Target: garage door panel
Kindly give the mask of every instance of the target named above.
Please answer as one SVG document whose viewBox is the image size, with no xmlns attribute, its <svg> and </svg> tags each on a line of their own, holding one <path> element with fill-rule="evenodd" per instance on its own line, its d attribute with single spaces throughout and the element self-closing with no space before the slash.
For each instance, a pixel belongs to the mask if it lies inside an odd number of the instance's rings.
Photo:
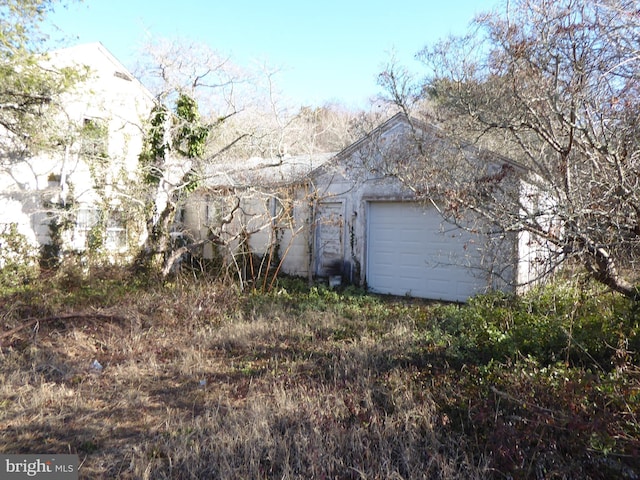
<svg viewBox="0 0 640 480">
<path fill-rule="evenodd" d="M 433 280 L 428 283 L 429 288 L 437 295 L 442 296 L 446 296 L 451 293 L 449 289 L 450 287 L 450 282 L 441 280 L 442 281 Z"/>
<path fill-rule="evenodd" d="M 394 239 L 394 230 L 384 230 L 379 232 L 379 237 L 377 241 L 382 244 L 387 243 L 393 243 Z"/>
<path fill-rule="evenodd" d="M 425 208 L 412 203 L 392 202 L 371 202 L 369 206 L 367 256 L 367 280 L 370 290 L 376 292 L 457 301 L 463 301 L 483 288 L 485 282 L 478 270 L 466 268 L 479 263 L 478 249 L 474 239 L 468 233 L 443 222 L 438 212 L 433 208 Z"/>
</svg>

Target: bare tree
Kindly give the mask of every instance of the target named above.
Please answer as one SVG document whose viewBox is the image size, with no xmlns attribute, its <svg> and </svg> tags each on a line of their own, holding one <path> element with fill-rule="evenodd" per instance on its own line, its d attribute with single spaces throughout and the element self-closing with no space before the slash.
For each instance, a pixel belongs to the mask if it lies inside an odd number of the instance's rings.
<svg viewBox="0 0 640 480">
<path fill-rule="evenodd" d="M 179 40 L 161 40 L 146 46 L 144 60 L 139 68 L 141 78 L 155 92 L 157 104 L 150 116 L 147 139 L 147 147 L 140 158 L 145 188 L 141 194 L 148 235 L 135 264 L 145 270 L 152 268 L 166 275 L 181 255 L 210 241 L 225 242 L 215 234 L 216 226 L 212 225 L 208 237 L 193 243 L 174 248 L 172 244 L 172 233 L 188 233 L 171 231 L 179 227 L 176 216 L 190 194 L 217 175 L 216 163 L 241 163 L 256 152 L 277 156 L 273 151 L 282 136 L 278 133 L 281 128 L 280 117 L 286 117 L 286 112 L 279 107 L 273 90 L 272 77 L 274 72 L 263 68 L 254 72 L 239 67 L 228 58 L 202 44 L 185 43 Z"/>
<path fill-rule="evenodd" d="M 238 67 L 227 57 L 201 44 L 185 43 L 179 40 L 162 40 L 146 46 L 143 60 L 138 68 L 138 77 L 155 92 L 157 102 L 148 124 L 147 147 L 140 158 L 144 190 L 139 195 L 148 234 L 135 265 L 166 275 L 184 253 L 198 254 L 210 243 L 236 262 L 234 268 L 239 278 L 258 276 L 264 280 L 266 271 L 279 271 L 278 264 L 287 254 L 288 239 L 297 236 L 301 227 L 291 225 L 283 205 L 290 204 L 285 189 L 280 192 L 273 188 L 274 177 L 289 171 L 287 166 L 293 157 L 314 155 L 320 152 L 339 151 L 352 141 L 358 122 L 354 113 L 334 104 L 317 108 L 292 106 L 278 91 L 275 84 L 276 71 L 263 66 L 253 71 Z M 227 201 L 224 215 L 204 215 L 197 226 L 188 218 L 176 218 L 193 190 L 207 193 L 191 202 L 208 203 L 211 212 Z M 261 264 L 240 265 L 246 260 L 252 262 L 257 237 L 267 242 L 266 253 L 260 250 Z M 188 244 L 176 245 L 172 238 L 186 239 Z M 224 183 L 227 179 L 237 175 L 234 182 Z M 264 179 L 257 172 L 264 170 Z"/>
<path fill-rule="evenodd" d="M 338 104 L 326 104 L 320 107 L 303 106 L 292 115 L 283 133 L 287 141 L 288 152 L 293 155 L 306 153 L 325 152 L 338 152 L 356 140 L 358 122 L 357 121 L 357 113 L 349 110 Z"/>
<path fill-rule="evenodd" d="M 425 120 L 437 124 L 443 136 L 457 140 L 457 147 L 445 153 L 420 146 L 418 154 L 423 160 L 421 174 L 414 169 L 406 181 L 424 195 L 436 194 L 446 202 L 445 215 L 453 216 L 460 207 L 474 211 L 498 232 L 530 235 L 554 247 L 556 263 L 578 259 L 595 279 L 630 298 L 640 298 L 628 267 L 636 261 L 640 236 L 640 129 L 637 121 L 640 108 L 640 15 L 637 2 L 630 0 L 510 0 L 502 11 L 478 15 L 466 37 L 451 38 L 425 48 L 418 56 L 431 72 L 424 83 L 408 87 L 401 72 L 391 68 L 380 76 L 390 98 L 410 115 L 421 116 L 415 105 L 430 105 Z M 503 163 L 504 169 L 486 171 L 465 161 L 471 148 L 489 148 L 515 161 Z M 511 195 L 508 179 L 515 167 L 523 181 L 517 195 Z"/>
</svg>

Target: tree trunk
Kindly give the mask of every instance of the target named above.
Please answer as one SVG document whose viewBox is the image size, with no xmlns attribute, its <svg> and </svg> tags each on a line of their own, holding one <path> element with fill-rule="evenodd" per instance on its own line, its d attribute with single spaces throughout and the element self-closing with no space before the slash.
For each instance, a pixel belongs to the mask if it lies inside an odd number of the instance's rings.
<svg viewBox="0 0 640 480">
<path fill-rule="evenodd" d="M 176 208 L 173 202 L 168 201 L 166 205 L 157 220 L 149 218 L 147 222 L 148 235 L 144 243 L 134 261 L 134 268 L 137 273 L 142 273 L 146 275 L 160 274 L 166 277 L 165 268 L 165 257 L 170 252 L 171 240 L 170 231 L 175 215 Z"/>
<path fill-rule="evenodd" d="M 615 262 L 604 248 L 595 247 L 589 249 L 589 256 L 585 263 L 587 269 L 593 278 L 615 291 L 634 301 L 640 300 L 640 292 L 638 288 L 624 278 L 619 272 Z"/>
</svg>

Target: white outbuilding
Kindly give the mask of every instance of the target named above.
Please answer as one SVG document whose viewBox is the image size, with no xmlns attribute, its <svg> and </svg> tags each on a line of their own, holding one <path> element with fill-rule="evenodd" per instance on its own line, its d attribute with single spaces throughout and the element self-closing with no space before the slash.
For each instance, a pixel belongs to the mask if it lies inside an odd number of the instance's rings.
<svg viewBox="0 0 640 480">
<path fill-rule="evenodd" d="M 207 185 L 192 197 L 184 212 L 184 225 L 197 242 L 209 235 L 213 245 L 204 249 L 204 257 L 225 257 L 243 278 L 250 280 L 260 273 L 283 273 L 315 279 L 326 278 L 336 283 L 360 285 L 375 293 L 463 302 L 473 295 L 493 289 L 514 290 L 537 278 L 548 251 L 542 244 L 523 234 L 493 234 L 471 215 L 461 215 L 454 224 L 444 220 L 437 197 L 426 190 L 442 181 L 424 174 L 423 166 L 414 162 L 416 125 L 403 114 L 397 114 L 340 153 L 252 160 L 243 164 L 213 165 L 207 177 Z M 497 181 L 508 182 L 516 193 L 522 188 L 524 168 L 498 155 L 482 154 L 470 164 L 476 166 L 474 175 L 492 175 Z M 448 149 L 446 139 L 424 143 L 420 148 Z M 421 173 L 419 182 L 412 182 L 410 176 Z M 421 131 L 422 143 L 430 132 Z"/>
</svg>

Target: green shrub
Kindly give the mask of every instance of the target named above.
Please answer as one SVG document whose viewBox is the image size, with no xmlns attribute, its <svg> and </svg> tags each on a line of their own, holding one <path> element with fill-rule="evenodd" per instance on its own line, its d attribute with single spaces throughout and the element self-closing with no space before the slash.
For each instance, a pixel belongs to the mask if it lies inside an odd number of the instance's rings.
<svg viewBox="0 0 640 480">
<path fill-rule="evenodd" d="M 525 358 L 534 358 L 539 363 L 547 365 L 562 361 L 568 364 L 597 367 L 606 371 L 618 365 L 621 355 L 626 355 L 628 362 L 640 351 L 639 324 L 635 305 L 626 298 L 600 289 L 596 286 L 584 286 L 580 288 L 564 283 L 556 283 L 532 291 L 520 297 L 496 293 L 473 297 L 466 306 L 447 305 L 434 309 L 439 319 L 436 328 L 441 328 L 448 337 L 449 354 L 451 358 L 462 363 L 485 364 L 493 359 L 501 362 Z"/>
<path fill-rule="evenodd" d="M 25 235 L 21 234 L 18 230 L 17 224 L 11 223 L 0 229 L 0 287 L 5 288 L 15 288 L 30 282 L 39 275 L 37 263 L 38 250 L 28 240 Z"/>
</svg>

